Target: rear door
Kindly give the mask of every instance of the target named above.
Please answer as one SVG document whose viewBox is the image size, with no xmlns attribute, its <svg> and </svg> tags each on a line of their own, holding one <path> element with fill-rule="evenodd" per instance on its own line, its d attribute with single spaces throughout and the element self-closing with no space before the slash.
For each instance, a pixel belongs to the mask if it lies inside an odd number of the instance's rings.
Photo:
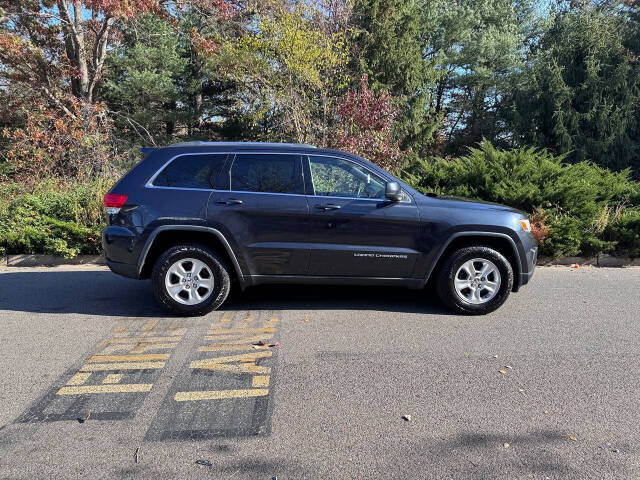
<svg viewBox="0 0 640 480">
<path fill-rule="evenodd" d="M 165 224 L 174 223 L 205 224 L 208 199 L 213 189 L 211 178 L 221 172 L 227 157 L 227 153 L 187 153 L 177 155 L 169 159 L 163 167 L 148 181 L 144 190 L 144 195 L 150 195 L 149 199 L 141 198 L 139 203 L 149 209 L 156 209 L 149 216 L 157 219 L 159 223 Z"/>
<path fill-rule="evenodd" d="M 309 254 L 307 247 L 309 229 L 309 211 L 305 194 L 300 154 L 294 153 L 269 153 L 235 152 L 220 176 L 216 181 L 216 189 L 210 198 L 207 213 L 209 225 L 223 232 L 236 251 L 243 273 L 253 275 L 301 275 L 306 272 Z"/>
<path fill-rule="evenodd" d="M 308 197 L 310 212 L 310 254 L 309 275 L 327 276 L 411 278 L 417 257 L 418 209 L 408 194 L 402 202 L 391 202 L 385 198 L 386 181 L 359 163 L 339 157 L 320 155 L 303 156 L 308 188 L 314 194 Z"/>
</svg>

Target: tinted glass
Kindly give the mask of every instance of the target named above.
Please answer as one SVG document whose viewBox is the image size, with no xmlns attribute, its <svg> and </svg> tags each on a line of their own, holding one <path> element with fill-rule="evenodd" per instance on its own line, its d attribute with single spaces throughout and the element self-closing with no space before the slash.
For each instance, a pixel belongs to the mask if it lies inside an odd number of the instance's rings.
<svg viewBox="0 0 640 480">
<path fill-rule="evenodd" d="M 177 187 L 186 188 L 211 189 L 211 176 L 218 173 L 224 164 L 227 154 L 213 154 L 211 155 L 187 155 L 181 156 L 172 161 L 155 179 L 153 183 L 154 186 Z"/>
<path fill-rule="evenodd" d="M 348 161 L 333 157 L 309 156 L 311 175 L 315 192 L 315 195 L 324 196 L 359 198 L 384 199 L 385 195 L 386 182 L 359 165 Z"/>
<path fill-rule="evenodd" d="M 237 191 L 302 194 L 304 190 L 301 173 L 299 167 L 299 155 L 257 154 L 237 154 L 231 168 L 230 177 L 230 189 Z"/>
</svg>

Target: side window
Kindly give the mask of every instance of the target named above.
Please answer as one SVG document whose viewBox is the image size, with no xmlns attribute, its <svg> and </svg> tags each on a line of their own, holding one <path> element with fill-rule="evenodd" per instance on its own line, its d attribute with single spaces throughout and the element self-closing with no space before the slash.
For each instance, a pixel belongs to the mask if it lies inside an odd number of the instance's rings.
<svg viewBox="0 0 640 480">
<path fill-rule="evenodd" d="M 212 154 L 210 155 L 187 155 L 179 156 L 163 169 L 153 182 L 154 186 L 187 188 L 206 189 L 212 189 L 211 178 L 220 171 L 224 164 L 227 154 Z"/>
<path fill-rule="evenodd" d="M 359 165 L 336 157 L 314 156 L 309 156 L 311 174 L 315 195 L 322 196 L 379 199 L 385 199 L 386 182 Z"/>
<path fill-rule="evenodd" d="M 230 190 L 241 191 L 298 194 L 304 194 L 304 189 L 298 155 L 258 154 L 236 154 L 230 173 Z"/>
</svg>

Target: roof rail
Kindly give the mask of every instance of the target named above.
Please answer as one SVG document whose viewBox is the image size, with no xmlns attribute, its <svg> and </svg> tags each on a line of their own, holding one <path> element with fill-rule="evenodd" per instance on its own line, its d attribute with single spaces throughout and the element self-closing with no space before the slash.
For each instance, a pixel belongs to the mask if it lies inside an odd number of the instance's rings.
<svg viewBox="0 0 640 480">
<path fill-rule="evenodd" d="M 318 148 L 314 146 L 306 144 L 267 142 L 239 142 L 217 141 L 188 141 L 184 142 L 181 142 L 170 145 L 168 147 L 202 146 L 225 146 L 240 147 L 245 146 L 254 147 L 267 146 L 274 147 L 297 148 Z"/>
</svg>

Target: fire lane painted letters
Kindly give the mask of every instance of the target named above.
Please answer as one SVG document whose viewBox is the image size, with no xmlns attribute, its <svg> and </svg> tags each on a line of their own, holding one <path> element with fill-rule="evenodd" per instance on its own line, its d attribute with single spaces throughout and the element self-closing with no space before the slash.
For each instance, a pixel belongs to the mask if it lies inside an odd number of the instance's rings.
<svg viewBox="0 0 640 480">
<path fill-rule="evenodd" d="M 250 312 L 236 312 L 232 314 L 222 312 L 204 336 L 203 341 L 198 344 L 172 386 L 172 391 L 165 399 L 145 438 L 149 440 L 190 440 L 226 436 L 264 435 L 270 432 L 271 397 L 277 353 L 275 338 L 278 318 L 263 311 L 265 318 L 258 318 Z"/>
<path fill-rule="evenodd" d="M 95 352 L 83 361 L 82 365 L 62 376 L 47 393 L 18 418 L 19 423 L 43 421 L 74 420 L 91 411 L 91 418 L 99 420 L 115 420 L 129 418 L 134 415 L 136 410 L 163 370 L 173 350 L 182 339 L 187 329 L 182 326 L 184 319 L 151 319 L 143 322 L 139 321 L 129 322 L 128 326 L 115 328 L 113 337 L 100 343 Z"/>
</svg>

